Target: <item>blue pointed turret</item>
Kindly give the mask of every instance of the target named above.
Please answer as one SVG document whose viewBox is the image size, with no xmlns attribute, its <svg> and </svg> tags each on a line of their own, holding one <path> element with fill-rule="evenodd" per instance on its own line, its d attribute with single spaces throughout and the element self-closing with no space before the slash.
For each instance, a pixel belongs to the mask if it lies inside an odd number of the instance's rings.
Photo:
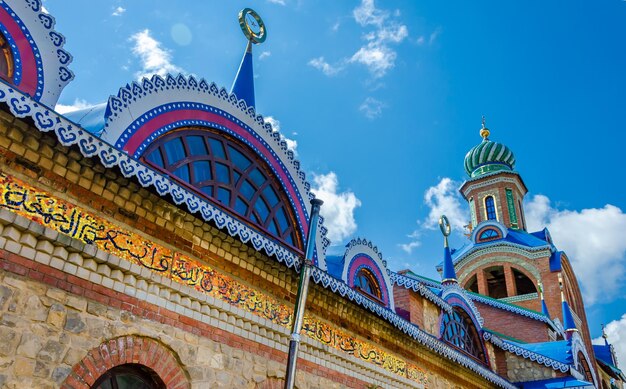
<svg viewBox="0 0 626 389">
<path fill-rule="evenodd" d="M 448 243 L 448 237 L 451 231 L 451 228 L 448 220 L 446 216 L 442 215 L 439 220 L 439 225 L 443 235 L 444 235 L 444 255 L 442 275 L 442 283 L 444 284 L 457 283 L 457 278 L 452 258 L 450 249 Z"/>
<path fill-rule="evenodd" d="M 538 285 L 540 296 L 541 302 L 541 306 L 542 312 L 546 317 L 550 318 L 550 315 L 546 304 L 544 298 L 543 288 L 541 282 L 539 282 Z"/>
<path fill-rule="evenodd" d="M 248 107 L 255 107 L 254 78 L 252 55 L 252 45 L 263 43 L 267 36 L 267 30 L 260 16 L 253 10 L 249 8 L 245 8 L 239 12 L 239 21 L 241 29 L 248 40 L 247 46 L 239 68 L 231 89 L 231 93 L 234 93 L 239 99 L 243 99 L 246 103 Z"/>
<path fill-rule="evenodd" d="M 573 332 L 577 332 L 578 330 L 575 323 L 571 310 L 565 298 L 561 273 L 558 274 L 559 280 L 559 284 L 560 288 L 562 305 L 563 325 L 566 334 L 566 338 L 569 339 L 571 338 Z"/>
<path fill-rule="evenodd" d="M 239 68 L 231 89 L 231 93 L 234 93 L 239 99 L 243 99 L 246 103 L 248 107 L 255 107 L 254 79 L 253 74 L 252 47 L 252 42 L 249 40 Z"/>
</svg>

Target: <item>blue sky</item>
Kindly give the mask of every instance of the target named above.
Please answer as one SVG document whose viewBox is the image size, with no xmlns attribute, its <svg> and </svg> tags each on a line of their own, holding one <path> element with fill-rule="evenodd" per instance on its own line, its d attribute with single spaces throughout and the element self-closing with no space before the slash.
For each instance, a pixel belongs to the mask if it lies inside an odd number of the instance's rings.
<svg viewBox="0 0 626 389">
<path fill-rule="evenodd" d="M 103 102 L 121 86 L 143 74 L 171 72 L 191 73 L 230 89 L 246 43 L 236 20 L 240 8 L 253 7 L 261 16 L 269 29 L 266 42 L 254 48 L 257 111 L 273 118 L 295 148 L 310 181 L 326 202 L 324 209 L 335 241 L 334 252 L 342 252 L 344 243 L 356 235 L 372 240 L 382 251 L 392 269 L 410 268 L 425 276 L 438 277 L 433 267 L 440 261 L 442 238 L 434 226 L 439 213 L 447 213 L 458 233 L 452 243 L 462 245 L 462 227 L 470 215 L 457 190 L 464 178 L 463 157 L 479 140 L 481 114 L 486 116 L 492 139 L 506 144 L 516 153 L 517 167 L 530 191 L 526 199 L 526 215 L 537 228 L 547 224 L 558 247 L 567 252 L 582 283 L 593 337 L 599 336 L 601 323 L 609 323 L 609 337 L 622 347 L 626 364 L 626 310 L 624 270 L 626 266 L 626 203 L 623 160 L 626 96 L 626 2 L 621 0 L 532 2 L 440 1 L 313 1 L 309 0 L 233 1 L 95 1 L 45 0 L 45 6 L 57 19 L 56 29 L 67 37 L 66 48 L 75 56 L 71 67 L 77 77 L 62 93 L 59 110 Z"/>
</svg>

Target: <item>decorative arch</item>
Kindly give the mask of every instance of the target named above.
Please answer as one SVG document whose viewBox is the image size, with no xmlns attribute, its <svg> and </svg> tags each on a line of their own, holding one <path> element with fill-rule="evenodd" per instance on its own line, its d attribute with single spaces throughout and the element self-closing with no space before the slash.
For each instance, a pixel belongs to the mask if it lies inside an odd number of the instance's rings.
<svg viewBox="0 0 626 389">
<path fill-rule="evenodd" d="M 67 389 L 90 388 L 106 372 L 118 366 L 133 364 L 144 366 L 158 376 L 163 382 L 167 388 L 186 389 L 190 387 L 188 375 L 180 364 L 174 352 L 159 342 L 150 338 L 128 335 L 105 341 L 98 346 L 90 350 L 85 357 L 74 366 L 70 374 L 61 385 L 61 389 Z"/>
<path fill-rule="evenodd" d="M 582 338 L 578 332 L 573 332 L 570 340 L 571 346 L 571 351 L 572 365 L 577 372 L 581 374 L 582 377 L 589 382 L 593 383 L 595 387 L 598 387 L 598 383 L 596 377 L 596 371 Z"/>
<path fill-rule="evenodd" d="M 389 309 L 395 309 L 391 282 L 387 268 L 387 264 L 376 246 L 366 239 L 357 238 L 352 240 L 347 246 L 344 256 L 344 268 L 342 274 L 342 280 L 351 287 L 365 295 L 377 301 Z"/>
<path fill-rule="evenodd" d="M 466 297 L 466 292 L 457 285 L 453 285 L 444 290 L 441 298 L 453 308 L 449 311 L 442 311 L 439 318 L 439 327 L 440 329 L 439 338 L 468 355 L 472 358 L 485 365 L 489 364 L 487 351 L 483 342 L 482 331 L 482 319 L 473 303 Z"/>
<path fill-rule="evenodd" d="M 473 230 L 470 238 L 473 242 L 478 243 L 482 243 L 493 240 L 505 238 L 508 234 L 508 231 L 504 225 L 495 220 L 488 220 L 478 224 Z M 493 231 L 497 236 L 482 236 L 488 231 Z"/>
<path fill-rule="evenodd" d="M 42 11 L 41 0 L 24 1 L 20 0 L 5 0 L 0 3 L 0 31 L 6 40 L 11 51 L 13 70 L 9 82 L 16 87 L 36 100 L 54 108 L 62 89 L 74 78 L 74 74 L 68 67 L 72 60 L 72 56 L 63 49 L 65 37 L 54 30 L 55 20 L 51 15 Z"/>
<path fill-rule="evenodd" d="M 141 159 L 154 168 L 164 172 L 239 215 L 263 229 L 287 244 L 302 250 L 304 238 L 297 227 L 296 219 L 289 202 L 276 179 L 263 161 L 256 157 L 254 151 L 235 139 L 205 128 L 192 127 L 170 132 L 160 137 L 147 148 Z"/>
<path fill-rule="evenodd" d="M 155 74 L 151 79 L 144 78 L 141 82 L 134 82 L 120 89 L 116 96 L 111 96 L 107 104 L 101 138 L 136 158 L 141 158 L 157 139 L 184 128 L 206 128 L 221 136 L 228 137 L 249 148 L 267 167 L 278 183 L 288 202 L 295 220 L 294 226 L 300 237 L 304 237 L 308 227 L 308 218 L 311 208 L 310 201 L 314 196 L 310 191 L 310 185 L 305 179 L 305 174 L 300 169 L 300 164 L 277 131 L 242 100 L 238 100 L 234 94 L 229 94 L 224 88 L 220 89 L 213 83 L 209 84 L 203 79 L 197 80 L 192 76 L 186 77 L 182 75 L 161 77 Z M 316 244 L 315 265 L 326 270 L 325 251 L 330 242 L 326 237 L 326 229 L 320 222 Z M 245 232 L 246 237 L 254 232 Z M 267 242 L 259 246 L 268 246 Z"/>
</svg>

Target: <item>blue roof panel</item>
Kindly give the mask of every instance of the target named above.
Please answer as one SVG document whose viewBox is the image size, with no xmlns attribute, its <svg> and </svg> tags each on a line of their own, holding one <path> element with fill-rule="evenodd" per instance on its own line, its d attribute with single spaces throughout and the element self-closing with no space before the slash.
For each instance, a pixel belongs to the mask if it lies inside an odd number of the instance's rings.
<svg viewBox="0 0 626 389">
<path fill-rule="evenodd" d="M 332 276 L 338 279 L 342 279 L 342 275 L 344 266 L 344 256 L 327 256 L 326 258 L 327 272 Z"/>
<path fill-rule="evenodd" d="M 104 103 L 67 113 L 63 115 L 69 120 L 77 124 L 90 133 L 99 136 L 104 128 L 105 120 L 105 111 L 108 103 Z"/>
</svg>

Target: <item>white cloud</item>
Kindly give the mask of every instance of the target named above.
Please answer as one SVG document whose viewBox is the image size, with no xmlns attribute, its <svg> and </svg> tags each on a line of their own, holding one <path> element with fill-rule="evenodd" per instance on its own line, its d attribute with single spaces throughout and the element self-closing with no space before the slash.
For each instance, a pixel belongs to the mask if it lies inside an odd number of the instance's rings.
<svg viewBox="0 0 626 389">
<path fill-rule="evenodd" d="M 132 50 L 135 55 L 142 61 L 142 70 L 136 73 L 136 77 L 140 79 L 143 77 L 151 77 L 154 73 L 163 76 L 169 73 L 179 73 L 185 71 L 171 62 L 171 54 L 170 50 L 163 48 L 161 43 L 152 37 L 150 30 L 146 29 L 131 36 L 130 40 L 134 43 Z"/>
<path fill-rule="evenodd" d="M 425 38 L 422 34 L 422 36 L 419 36 L 416 42 L 417 44 L 421 46 L 422 45 L 425 43 Z"/>
<path fill-rule="evenodd" d="M 382 111 L 386 104 L 378 100 L 371 97 L 367 97 L 364 102 L 360 105 L 359 110 L 369 119 L 374 119 L 379 117 L 382 115 Z"/>
<path fill-rule="evenodd" d="M 325 61 L 325 57 L 321 56 L 320 57 L 312 59 L 307 64 L 323 72 L 327 76 L 333 76 L 337 74 L 343 70 L 343 65 L 339 64 L 340 65 L 332 65 Z"/>
<path fill-rule="evenodd" d="M 549 198 L 542 195 L 536 195 L 525 205 L 526 217 L 529 230 L 538 230 L 546 226 L 549 230 L 556 246 L 561 250 L 565 251 L 582 286 L 584 298 L 587 304 L 593 304 L 600 298 L 609 301 L 621 293 L 620 288 L 625 280 L 624 273 L 626 269 L 626 240 L 623 235 L 626 230 L 626 214 L 619 208 L 609 204 L 601 208 L 584 209 L 579 211 L 565 210 L 559 210 L 551 206 Z"/>
<path fill-rule="evenodd" d="M 438 27 L 430 34 L 429 39 L 429 45 L 431 45 L 435 42 L 442 31 L 441 27 Z"/>
<path fill-rule="evenodd" d="M 363 35 L 368 44 L 361 47 L 348 61 L 354 63 L 359 63 L 365 66 L 375 79 L 384 76 L 389 70 L 395 66 L 395 62 L 397 55 L 396 51 L 389 46 L 390 43 L 397 44 L 401 43 L 408 35 L 408 27 L 390 19 L 390 13 L 376 8 L 373 0 L 362 0 L 361 5 L 354 9 L 353 14 L 356 22 L 362 26 L 374 26 L 375 30 Z M 395 16 L 400 16 L 396 11 Z"/>
<path fill-rule="evenodd" d="M 397 52 L 390 46 L 398 44 L 405 40 L 409 35 L 407 26 L 399 23 L 392 19 L 400 16 L 400 12 L 393 12 L 393 18 L 390 12 L 376 8 L 373 0 L 362 0 L 361 4 L 353 10 L 353 17 L 358 24 L 365 28 L 373 27 L 373 30 L 367 31 L 363 36 L 365 43 L 351 56 L 338 61 L 336 65 L 332 65 L 326 61 L 323 56 L 310 60 L 308 64 L 320 70 L 327 76 L 334 76 L 349 64 L 363 64 L 374 78 L 379 78 L 383 76 L 394 67 L 397 56 Z M 340 27 L 337 22 L 333 28 L 334 32 Z"/>
<path fill-rule="evenodd" d="M 281 133 L 279 138 L 287 143 L 287 148 L 293 151 L 295 158 L 298 155 L 297 150 L 297 141 L 292 139 L 288 138 Z M 279 121 L 272 116 L 268 116 L 263 119 L 272 125 L 273 130 L 276 131 L 281 132 L 281 125 Z M 294 135 L 297 135 L 297 132 L 293 132 Z"/>
<path fill-rule="evenodd" d="M 609 344 L 613 345 L 615 353 L 617 358 L 618 366 L 623 366 L 626 362 L 626 314 L 623 314 L 619 320 L 615 320 L 606 325 L 605 330 Z M 600 337 L 592 340 L 594 344 L 604 344 L 604 339 Z"/>
<path fill-rule="evenodd" d="M 126 9 L 120 6 L 116 7 L 118 8 L 115 8 L 112 14 L 112 16 L 120 16 L 127 11 L 126 10 Z"/>
<path fill-rule="evenodd" d="M 66 105 L 57 103 L 55 107 L 55 111 L 61 114 L 65 114 L 65 113 L 87 108 L 93 105 L 84 100 L 76 98 L 74 101 L 74 103 L 70 105 Z"/>
<path fill-rule="evenodd" d="M 262 60 L 271 56 L 271 52 L 269 51 L 263 51 L 259 56 L 259 60 Z"/>
<path fill-rule="evenodd" d="M 427 189 L 424 195 L 424 204 L 430 209 L 427 217 L 423 220 L 418 220 L 418 228 L 407 236 L 412 240 L 408 243 L 398 245 L 405 251 L 410 254 L 414 248 L 419 247 L 421 243 L 421 235 L 423 230 L 427 229 L 432 230 L 438 228 L 438 222 L 441 215 L 446 215 L 451 225 L 453 233 L 464 234 L 467 221 L 467 217 L 466 212 L 463 207 L 464 202 L 458 191 L 459 184 L 448 177 L 443 177 L 438 184 Z"/>
<path fill-rule="evenodd" d="M 329 174 L 313 175 L 314 185 L 312 189 L 316 196 L 324 201 L 320 213 L 324 218 L 324 225 L 328 230 L 327 238 L 336 245 L 356 231 L 357 225 L 354 216 L 355 209 L 361 205 L 361 202 L 352 191 L 338 192 L 338 179 L 336 174 L 332 170 Z"/>
<path fill-rule="evenodd" d="M 389 13 L 376 8 L 374 4 L 374 0 L 362 0 L 361 4 L 353 10 L 353 15 L 356 22 L 362 26 L 372 25 L 377 26 L 381 26 L 389 16 Z"/>
<path fill-rule="evenodd" d="M 370 42 L 368 45 L 362 47 L 350 58 L 350 62 L 356 62 L 365 65 L 373 76 L 377 78 L 384 76 L 388 70 L 394 67 L 395 60 L 397 56 L 396 52 L 387 46 L 378 44 L 374 42 Z"/>
<path fill-rule="evenodd" d="M 286 1 L 284 0 L 267 0 L 271 3 L 280 5 L 284 6 L 286 5 Z"/>
</svg>

